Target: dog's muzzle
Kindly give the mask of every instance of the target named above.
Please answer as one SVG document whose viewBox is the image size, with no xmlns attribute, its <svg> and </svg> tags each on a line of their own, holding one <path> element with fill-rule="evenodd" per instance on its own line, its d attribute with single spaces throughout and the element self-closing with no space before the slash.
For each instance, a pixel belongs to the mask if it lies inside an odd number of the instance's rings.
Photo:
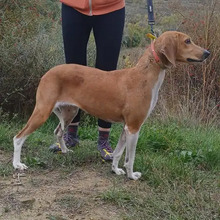
<svg viewBox="0 0 220 220">
<path fill-rule="evenodd" d="M 187 58 L 187 61 L 190 62 L 203 62 L 210 54 L 211 53 L 207 50 L 204 50 L 202 57 L 200 60 L 190 59 L 192 58 Z"/>
</svg>

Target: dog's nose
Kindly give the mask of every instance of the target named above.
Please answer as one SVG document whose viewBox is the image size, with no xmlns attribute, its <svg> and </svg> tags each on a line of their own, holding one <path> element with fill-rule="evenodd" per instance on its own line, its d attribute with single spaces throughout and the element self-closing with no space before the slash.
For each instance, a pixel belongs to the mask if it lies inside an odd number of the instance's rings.
<svg viewBox="0 0 220 220">
<path fill-rule="evenodd" d="M 205 60 L 210 54 L 210 52 L 206 50 L 205 50 L 203 54 L 203 60 Z"/>
</svg>

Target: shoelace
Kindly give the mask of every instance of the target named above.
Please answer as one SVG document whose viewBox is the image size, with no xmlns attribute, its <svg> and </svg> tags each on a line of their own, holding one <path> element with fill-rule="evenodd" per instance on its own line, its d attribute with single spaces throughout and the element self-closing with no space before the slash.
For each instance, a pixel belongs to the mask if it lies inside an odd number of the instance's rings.
<svg viewBox="0 0 220 220">
<path fill-rule="evenodd" d="M 108 140 L 103 140 L 99 142 L 100 146 L 101 149 L 105 149 L 110 153 L 114 152 L 113 151 L 110 145 Z"/>
</svg>

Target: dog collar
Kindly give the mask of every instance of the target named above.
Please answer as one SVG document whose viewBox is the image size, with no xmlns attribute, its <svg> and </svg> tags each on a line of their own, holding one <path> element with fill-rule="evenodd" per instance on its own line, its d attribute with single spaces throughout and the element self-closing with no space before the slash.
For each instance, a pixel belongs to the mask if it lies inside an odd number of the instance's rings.
<svg viewBox="0 0 220 220">
<path fill-rule="evenodd" d="M 154 45 L 154 41 L 152 41 L 151 46 L 151 50 L 155 59 L 155 60 L 157 63 L 161 60 L 160 59 L 156 52 L 155 51 Z"/>
</svg>

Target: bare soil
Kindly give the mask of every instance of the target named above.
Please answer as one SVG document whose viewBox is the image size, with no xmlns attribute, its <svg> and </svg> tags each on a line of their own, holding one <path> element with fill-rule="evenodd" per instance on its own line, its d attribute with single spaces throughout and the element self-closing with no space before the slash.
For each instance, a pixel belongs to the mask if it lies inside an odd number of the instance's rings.
<svg viewBox="0 0 220 220">
<path fill-rule="evenodd" d="M 60 168 L 55 170 L 49 171 L 48 170 L 36 171 L 30 170 L 22 174 L 13 173 L 15 174 L 0 179 L 0 219 L 9 220 L 41 220 L 45 219 L 56 220 L 93 220 L 100 220 L 121 219 L 121 214 L 115 206 L 107 204 L 101 198 L 102 193 L 113 187 L 115 177 L 110 171 L 110 164 L 105 164 L 104 167 L 98 170 L 90 166 L 78 167 L 70 173 L 65 173 L 64 169 Z M 0 155 L 0 162 L 6 163 L 11 157 L 4 158 Z M 108 172 L 107 176 L 105 172 Z"/>
</svg>

